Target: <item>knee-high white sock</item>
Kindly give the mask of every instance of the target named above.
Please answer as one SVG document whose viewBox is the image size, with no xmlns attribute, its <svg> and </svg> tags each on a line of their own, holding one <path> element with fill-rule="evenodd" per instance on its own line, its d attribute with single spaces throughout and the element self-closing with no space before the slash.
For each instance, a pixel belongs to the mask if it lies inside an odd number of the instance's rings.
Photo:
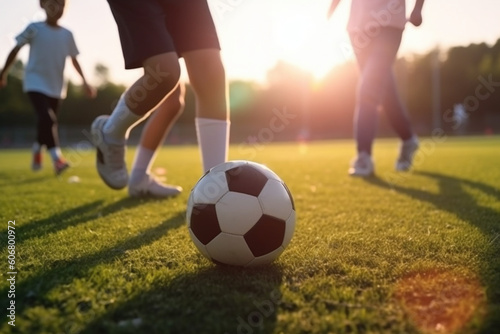
<svg viewBox="0 0 500 334">
<path fill-rule="evenodd" d="M 54 162 L 55 162 L 61 159 L 62 156 L 60 148 L 56 146 L 48 150 L 51 157 Z"/>
<path fill-rule="evenodd" d="M 132 164 L 132 169 L 130 177 L 129 184 L 133 184 L 142 181 L 145 175 L 149 173 L 156 151 L 149 149 L 139 145 L 136 152 L 133 165 Z"/>
<path fill-rule="evenodd" d="M 146 118 L 148 114 L 144 115 L 137 115 L 130 110 L 126 104 L 125 99 L 125 92 L 120 98 L 117 104 L 110 117 L 105 124 L 103 130 L 106 143 L 115 144 L 123 144 L 128 137 L 130 130 L 141 121 Z"/>
<path fill-rule="evenodd" d="M 32 152 L 37 154 L 41 153 L 42 148 L 40 144 L 38 142 L 34 142 L 32 148 Z"/>
<path fill-rule="evenodd" d="M 229 142 L 230 122 L 225 120 L 202 118 L 195 118 L 196 131 L 202 159 L 203 167 L 203 172 L 204 172 L 219 164 L 227 161 L 228 149 Z"/>
</svg>

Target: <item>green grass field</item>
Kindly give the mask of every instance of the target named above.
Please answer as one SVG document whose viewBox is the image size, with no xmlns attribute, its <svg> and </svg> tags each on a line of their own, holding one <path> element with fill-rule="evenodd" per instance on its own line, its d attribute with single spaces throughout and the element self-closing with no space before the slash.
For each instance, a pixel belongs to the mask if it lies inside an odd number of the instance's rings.
<svg viewBox="0 0 500 334">
<path fill-rule="evenodd" d="M 391 333 L 496 333 L 500 325 L 500 137 L 459 139 L 423 139 L 414 171 L 406 174 L 392 172 L 398 144 L 396 140 L 378 140 L 374 152 L 378 176 L 367 179 L 350 178 L 347 174 L 347 167 L 354 151 L 353 141 L 318 142 L 307 145 L 277 144 L 231 147 L 230 158 L 250 160 L 266 164 L 283 178 L 294 195 L 297 212 L 296 230 L 290 245 L 276 262 L 267 267 L 248 269 L 215 266 L 199 254 L 189 236 L 185 221 L 185 209 L 189 191 L 202 173 L 196 147 L 175 147 L 162 149 L 154 166 L 167 168 L 168 182 L 181 185 L 185 190 L 181 197 L 165 200 L 136 200 L 128 198 L 127 191 L 111 191 L 100 180 L 94 168 L 94 151 L 65 151 L 66 155 L 75 166 L 60 178 L 56 178 L 48 163 L 42 172 L 30 172 L 29 150 L 5 150 L 0 152 L 1 262 L 0 303 L 2 311 L 0 332 L 9 333 Z M 9 298 L 7 234 L 9 220 L 15 220 L 15 298 Z M 15 327 L 8 324 L 8 305 L 15 299 Z M 80 183 L 67 182 L 74 174 L 80 178 Z M 133 149 L 129 149 L 127 157 L 132 162 Z"/>
</svg>

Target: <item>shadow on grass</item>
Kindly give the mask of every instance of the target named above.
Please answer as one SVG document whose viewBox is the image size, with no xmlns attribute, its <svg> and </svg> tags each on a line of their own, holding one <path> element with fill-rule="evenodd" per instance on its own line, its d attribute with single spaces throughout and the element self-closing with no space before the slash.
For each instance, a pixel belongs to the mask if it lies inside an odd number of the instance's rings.
<svg viewBox="0 0 500 334">
<path fill-rule="evenodd" d="M 220 266 L 213 266 L 195 273 L 180 275 L 167 284 L 155 283 L 153 288 L 120 305 L 115 307 L 102 317 L 87 326 L 84 333 L 195 333 L 271 333 L 276 324 L 278 309 L 282 301 L 280 287 L 282 280 L 282 271 L 277 265 L 255 268 L 243 268 Z"/>
<path fill-rule="evenodd" d="M 22 236 L 17 242 L 18 246 L 34 237 L 45 236 L 50 233 L 54 233 L 76 225 L 85 223 L 89 221 L 107 216 L 124 209 L 135 207 L 144 203 L 144 200 L 126 197 L 110 205 L 101 208 L 99 215 L 97 213 L 102 205 L 103 201 L 99 200 L 89 203 L 84 204 L 74 208 L 65 211 L 59 212 L 49 217 L 38 220 L 34 220 L 16 227 L 16 234 Z M 7 233 L 7 229 L 3 229 L 0 234 Z"/>
<path fill-rule="evenodd" d="M 463 187 L 469 187 L 480 191 L 500 201 L 500 190 L 486 184 L 432 172 L 414 172 L 414 174 L 438 181 L 439 192 L 437 194 L 418 189 L 405 187 L 397 184 L 390 183 L 375 176 L 363 180 L 369 183 L 382 188 L 394 190 L 417 200 L 427 202 L 433 205 L 438 209 L 454 214 L 460 219 L 480 229 L 484 235 L 490 239 L 487 249 L 480 250 L 482 258 L 487 259 L 488 264 L 482 268 L 481 276 L 484 283 L 487 287 L 486 291 L 489 311 L 489 316 L 484 325 L 484 331 L 487 332 L 493 328 L 500 328 L 500 212 L 491 208 L 480 205 L 474 197 Z"/>
<path fill-rule="evenodd" d="M 55 306 L 48 298 L 48 294 L 52 289 L 69 284 L 75 279 L 86 276 L 91 269 L 98 265 L 112 262 L 124 256 L 127 251 L 137 249 L 143 246 L 151 243 L 165 236 L 169 230 L 176 229 L 184 224 L 184 217 L 183 212 L 179 212 L 177 215 L 163 222 L 156 227 L 150 228 L 135 236 L 121 242 L 92 254 L 82 256 L 78 258 L 58 261 L 45 268 L 16 284 L 16 314 L 21 315 L 25 309 L 38 306 L 46 307 Z M 110 214 L 125 207 L 129 207 L 139 205 L 140 201 L 127 198 L 104 208 L 102 213 L 105 215 Z M 0 305 L 8 305 L 9 301 L 7 297 L 9 287 L 5 287 L 0 292 Z M 2 317 L 0 324 L 1 325 L 8 321 L 8 317 Z M 91 202 L 91 206 L 96 204 Z M 82 224 L 85 219 L 81 219 Z"/>
<path fill-rule="evenodd" d="M 430 178 L 438 181 L 439 193 L 435 194 L 419 189 L 404 187 L 396 184 L 390 183 L 375 176 L 363 179 L 367 182 L 380 187 L 394 190 L 398 192 L 409 196 L 415 199 L 433 204 L 437 208 L 454 214 L 459 218 L 481 229 L 483 233 L 492 237 L 492 241 L 496 236 L 500 244 L 500 212 L 494 210 L 490 208 L 481 206 L 472 195 L 465 191 L 464 186 L 468 186 L 479 190 L 495 198 L 500 201 L 500 190 L 485 184 L 436 173 L 426 172 L 414 172 L 414 174 Z"/>
<path fill-rule="evenodd" d="M 52 176 L 44 175 L 34 175 L 30 174 L 29 176 L 25 173 L 18 175 L 13 179 L 12 173 L 8 173 L 0 172 L 0 186 L 11 186 L 15 185 L 18 186 L 30 184 L 37 183 L 48 180 Z"/>
</svg>

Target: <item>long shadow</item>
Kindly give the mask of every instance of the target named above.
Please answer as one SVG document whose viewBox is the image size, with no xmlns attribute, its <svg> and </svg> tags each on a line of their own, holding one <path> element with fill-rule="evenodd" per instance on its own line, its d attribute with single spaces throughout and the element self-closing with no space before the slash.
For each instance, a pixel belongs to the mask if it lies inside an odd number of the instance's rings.
<svg viewBox="0 0 500 334">
<path fill-rule="evenodd" d="M 50 177 L 52 177 L 53 176 L 43 175 L 32 175 L 28 176 L 24 175 L 20 177 L 13 180 L 12 179 L 12 174 L 8 173 L 0 172 L 0 185 L 3 186 L 8 186 L 17 185 L 17 186 L 30 184 L 45 181 Z"/>
<path fill-rule="evenodd" d="M 413 174 L 424 176 L 438 181 L 439 193 L 435 194 L 419 189 L 404 187 L 400 185 L 390 183 L 377 177 L 372 177 L 364 179 L 367 182 L 380 187 L 393 190 L 418 200 L 427 202 L 432 204 L 437 208 L 454 214 L 459 218 L 481 229 L 484 234 L 489 235 L 493 238 L 500 234 L 500 212 L 494 210 L 480 205 L 473 196 L 465 191 L 464 186 L 468 186 L 479 190 L 500 201 L 500 190 L 485 184 L 441 174 L 428 172 L 416 172 Z"/>
<path fill-rule="evenodd" d="M 454 214 L 460 219 L 479 228 L 490 241 L 485 249 L 478 250 L 482 258 L 487 259 L 487 265 L 481 268 L 480 274 L 484 283 L 487 287 L 486 292 L 488 301 L 489 315 L 483 326 L 483 331 L 487 332 L 500 326 L 500 212 L 488 207 L 480 205 L 472 195 L 466 191 L 464 187 L 469 187 L 482 192 L 500 201 L 500 189 L 482 183 L 437 173 L 425 172 L 415 172 L 416 175 L 424 176 L 437 181 L 439 189 L 437 194 L 418 189 L 405 187 L 400 185 L 390 183 L 377 177 L 366 178 L 365 181 L 379 187 L 393 190 L 406 195 L 417 200 L 427 202 L 433 205 L 438 209 Z"/>
<path fill-rule="evenodd" d="M 140 248 L 144 245 L 149 244 L 162 237 L 170 230 L 180 227 L 184 224 L 184 219 L 183 212 L 179 212 L 177 215 L 165 221 L 160 224 L 122 242 L 111 246 L 98 252 L 73 259 L 59 261 L 46 268 L 26 279 L 16 284 L 16 314 L 21 315 L 25 309 L 39 305 L 46 306 L 51 306 L 52 302 L 47 298 L 47 294 L 56 287 L 71 283 L 75 278 L 84 277 L 90 269 L 100 264 L 110 263 L 123 256 L 127 250 L 132 250 Z M 107 207 L 104 211 L 109 214 L 115 211 L 125 203 L 133 203 L 129 200 L 122 200 Z M 7 298 L 8 286 L 0 291 L 0 305 L 8 305 L 9 301 Z M 9 318 L 3 316 L 0 320 L 0 325 L 3 325 Z"/>
<path fill-rule="evenodd" d="M 167 285 L 163 285 L 159 282 L 151 289 L 115 307 L 102 317 L 89 324 L 83 333 L 180 333 L 184 334 L 195 333 L 271 333 L 276 325 L 278 310 L 282 302 L 280 287 L 283 275 L 281 269 L 274 265 L 254 269 L 218 266 L 209 267 L 198 272 L 177 276 Z"/>
<path fill-rule="evenodd" d="M 59 212 L 49 217 L 38 220 L 34 220 L 16 227 L 16 234 L 20 237 L 16 244 L 19 245 L 35 237 L 44 236 L 74 226 L 88 222 L 97 218 L 97 213 L 103 202 L 102 200 L 98 200 L 65 211 Z M 104 217 L 118 211 L 129 208 L 133 208 L 143 203 L 144 200 L 126 197 L 116 202 L 101 209 L 99 217 Z M 7 229 L 3 229 L 0 234 L 7 233 Z"/>
</svg>

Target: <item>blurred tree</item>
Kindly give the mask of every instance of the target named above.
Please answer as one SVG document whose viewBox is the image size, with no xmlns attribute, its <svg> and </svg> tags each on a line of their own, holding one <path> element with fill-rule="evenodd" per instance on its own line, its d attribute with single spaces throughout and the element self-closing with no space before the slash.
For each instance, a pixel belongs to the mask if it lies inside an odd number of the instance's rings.
<svg viewBox="0 0 500 334">
<path fill-rule="evenodd" d="M 109 82 L 109 68 L 106 66 L 100 63 L 99 63 L 95 65 L 94 74 L 98 81 L 98 86 L 103 86 L 108 84 Z"/>
<path fill-rule="evenodd" d="M 321 81 L 315 81 L 310 74 L 295 66 L 284 62 L 279 62 L 268 73 L 266 86 L 246 81 L 231 81 L 229 85 L 231 115 L 236 135 L 240 138 L 248 138 L 269 126 L 277 110 L 286 110 L 287 114 L 297 116 L 279 136 L 293 138 L 303 133 L 305 128 L 313 138 L 351 137 L 358 71 L 354 62 L 349 61 L 335 67 Z M 477 132 L 490 127 L 500 132 L 500 110 L 500 39 L 494 45 L 474 44 L 450 48 L 439 61 L 441 81 L 441 117 L 443 121 L 457 103 L 462 103 L 466 108 L 470 129 Z M 434 55 L 431 50 L 428 54 L 407 56 L 396 61 L 395 70 L 401 93 L 407 104 L 412 119 L 420 134 L 430 134 L 433 129 L 432 116 L 432 83 Z M 97 115 L 110 113 L 125 88 L 110 81 L 108 66 L 96 64 L 95 73 L 98 83 L 98 94 L 95 100 L 86 99 L 81 88 L 69 82 L 67 97 L 62 105 L 60 123 L 88 127 Z M 7 86 L 0 91 L 0 127 L 32 125 L 35 120 L 31 105 L 22 90 L 23 62 L 17 61 L 10 72 Z M 178 122 L 181 126 L 191 124 L 195 115 L 195 99 L 191 86 L 186 84 L 185 111 Z M 382 124 L 380 135 L 393 135 L 392 130 Z M 442 121 L 445 130 L 451 130 L 452 122 Z"/>
</svg>

